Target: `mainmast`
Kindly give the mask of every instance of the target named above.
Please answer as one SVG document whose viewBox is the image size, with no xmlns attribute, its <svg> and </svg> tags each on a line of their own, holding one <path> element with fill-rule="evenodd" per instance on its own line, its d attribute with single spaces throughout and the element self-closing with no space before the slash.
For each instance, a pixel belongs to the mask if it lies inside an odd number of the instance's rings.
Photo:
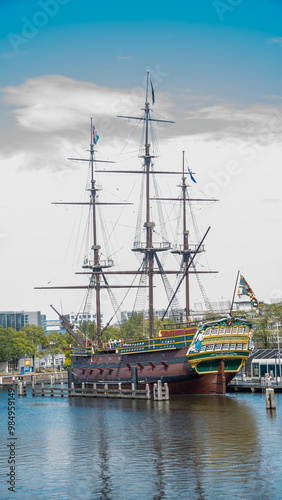
<svg viewBox="0 0 282 500">
<path fill-rule="evenodd" d="M 154 258 L 153 241 L 152 234 L 154 225 L 155 226 L 154 222 L 150 222 L 150 177 L 151 161 L 152 157 L 150 153 L 149 134 L 149 111 L 150 111 L 148 99 L 149 75 L 149 71 L 147 71 L 146 97 L 145 108 L 145 153 L 144 160 L 145 158 L 146 184 L 146 220 L 145 224 L 146 230 L 146 258 L 148 261 L 148 269 L 149 291 L 149 332 L 150 338 L 153 337 L 154 329 L 154 315 L 153 286 L 154 264 Z"/>
<path fill-rule="evenodd" d="M 90 151 L 91 182 L 90 195 L 92 207 L 93 240 L 94 264 L 92 270 L 100 270 L 102 269 L 100 264 L 99 251 L 101 247 L 97 243 L 97 230 L 96 203 L 96 198 L 97 194 L 96 181 L 94 178 L 94 147 L 95 135 L 91 117 Z M 100 292 L 100 274 L 96 274 L 92 276 L 90 282 L 94 282 L 94 284 L 96 295 L 96 316 L 97 338 L 98 347 L 102 347 L 101 328 L 101 315 Z"/>
</svg>

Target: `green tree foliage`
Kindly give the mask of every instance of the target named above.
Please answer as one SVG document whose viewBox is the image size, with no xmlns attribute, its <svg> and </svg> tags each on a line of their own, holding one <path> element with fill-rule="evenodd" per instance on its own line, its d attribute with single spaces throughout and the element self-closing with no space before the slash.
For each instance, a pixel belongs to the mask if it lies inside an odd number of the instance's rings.
<svg viewBox="0 0 282 500">
<path fill-rule="evenodd" d="M 57 354 L 62 353 L 69 347 L 69 345 L 64 334 L 56 332 L 53 332 L 48 335 L 48 345 L 47 349 L 50 354 L 52 358 L 53 368 L 54 370 L 55 357 Z"/>
<path fill-rule="evenodd" d="M 70 349 L 66 349 L 65 352 L 65 363 L 64 363 L 67 368 L 69 368 L 71 365 L 71 354 Z"/>
<path fill-rule="evenodd" d="M 120 329 L 114 326 L 111 325 L 102 330 L 102 341 L 105 343 L 109 341 L 111 339 L 119 339 L 121 335 L 121 333 Z"/>
<path fill-rule="evenodd" d="M 1 361 L 11 361 L 13 366 L 13 371 L 19 359 L 26 354 L 31 356 L 34 351 L 36 351 L 36 347 L 28 338 L 25 332 L 21 331 L 19 332 L 11 328 L 6 329 L 2 328 L 0 330 L 0 357 Z"/>
<path fill-rule="evenodd" d="M 8 361 L 10 358 L 10 336 L 8 335 L 8 331 L 1 326 L 0 327 L 0 361 Z"/>
<path fill-rule="evenodd" d="M 82 335 L 80 335 L 83 340 L 85 340 L 85 336 L 86 337 L 90 339 L 95 342 L 96 342 L 97 338 L 97 330 L 96 323 L 94 322 L 88 321 L 84 321 L 79 327 L 79 331 L 77 332 L 75 332 L 79 334 L 81 331 Z"/>
<path fill-rule="evenodd" d="M 38 347 L 41 346 L 44 350 L 48 345 L 48 338 L 43 328 L 44 327 L 32 325 L 27 324 L 22 330 L 22 331 L 26 336 L 26 337 L 32 344 L 32 346 L 30 350 L 27 354 L 32 357 L 33 362 L 33 366 L 35 369 L 35 357 L 40 357 L 43 355 L 39 352 Z"/>
<path fill-rule="evenodd" d="M 275 333 L 278 324 L 281 335 L 282 317 L 282 302 L 276 304 L 262 304 L 262 314 L 253 317 L 254 330 L 254 342 L 256 347 L 260 347 L 268 348 L 270 345 L 271 334 Z"/>
<path fill-rule="evenodd" d="M 139 339 L 146 336 L 148 324 L 147 320 L 144 324 L 144 317 L 142 313 L 134 313 L 122 327 L 121 326 L 120 333 L 121 337 L 126 341 L 128 340 L 132 340 Z"/>
</svg>

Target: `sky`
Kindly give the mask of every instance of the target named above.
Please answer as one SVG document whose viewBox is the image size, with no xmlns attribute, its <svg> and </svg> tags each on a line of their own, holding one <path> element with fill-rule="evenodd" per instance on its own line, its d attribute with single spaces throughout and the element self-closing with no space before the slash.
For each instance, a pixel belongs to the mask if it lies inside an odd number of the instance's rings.
<svg viewBox="0 0 282 500">
<path fill-rule="evenodd" d="M 51 205 L 55 201 L 79 201 L 85 194 L 87 167 L 81 163 L 68 161 L 67 157 L 84 157 L 88 155 L 91 116 L 98 131 L 97 157 L 117 162 L 117 168 L 141 167 L 138 152 L 141 130 L 116 116 L 140 113 L 144 105 L 146 70 L 150 71 L 156 99 L 153 109 L 155 116 L 175 121 L 171 126 L 157 127 L 159 153 L 156 168 L 179 171 L 184 151 L 197 180 L 196 193 L 214 197 L 220 201 L 196 211 L 200 235 L 211 225 L 206 241 L 205 266 L 218 272 L 206 286 L 210 300 L 231 299 L 238 269 L 245 276 L 259 300 L 266 301 L 282 296 L 281 166 L 282 98 L 282 2 L 277 0 L 214 0 L 163 2 L 101 2 L 70 0 L 0 0 L 0 187 L 0 240 L 1 310 L 39 310 L 50 318 L 54 317 L 50 304 L 65 313 L 79 309 L 83 296 L 82 292 L 34 290 L 35 286 L 55 286 L 70 284 L 75 272 L 81 271 L 82 233 L 81 213 L 72 207 Z M 135 256 L 127 253 L 134 236 L 134 219 L 137 213 L 136 205 L 128 207 L 131 215 L 125 215 L 126 207 L 106 216 L 108 232 L 116 224 L 118 229 L 112 254 L 121 266 L 137 267 Z M 100 174 L 105 200 L 135 203 L 138 198 L 135 178 L 129 175 L 126 179 Z M 165 179 L 164 193 L 176 195 L 177 181 Z M 199 290 L 193 285 L 191 302 L 201 301 Z M 108 299 L 103 299 L 104 314 L 111 314 Z M 164 213 L 171 211 L 168 204 Z"/>
</svg>

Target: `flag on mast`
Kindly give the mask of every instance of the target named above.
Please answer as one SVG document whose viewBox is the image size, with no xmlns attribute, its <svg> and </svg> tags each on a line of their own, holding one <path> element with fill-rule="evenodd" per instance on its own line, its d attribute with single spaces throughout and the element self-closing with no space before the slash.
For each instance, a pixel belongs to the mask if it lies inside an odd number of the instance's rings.
<svg viewBox="0 0 282 500">
<path fill-rule="evenodd" d="M 190 169 L 188 164 L 188 160 L 186 160 L 187 164 L 188 173 L 189 173 L 191 179 L 194 183 L 198 183 L 197 182 L 193 176 L 193 175 Z"/>
<path fill-rule="evenodd" d="M 97 143 L 99 139 L 99 137 L 95 128 L 95 126 L 93 126 L 93 141 L 94 145 L 97 144 Z"/>
<path fill-rule="evenodd" d="M 241 274 L 240 276 L 240 281 L 239 285 L 238 294 L 239 296 L 244 295 L 245 295 L 249 296 L 251 300 L 252 306 L 256 311 L 259 314 L 261 314 L 261 308 L 259 303 L 254 294 L 254 293 L 249 285 L 245 279 Z"/>
<path fill-rule="evenodd" d="M 151 78 L 150 79 L 151 86 L 152 96 L 152 103 L 154 106 L 155 102 L 155 95 L 153 86 Z"/>
</svg>

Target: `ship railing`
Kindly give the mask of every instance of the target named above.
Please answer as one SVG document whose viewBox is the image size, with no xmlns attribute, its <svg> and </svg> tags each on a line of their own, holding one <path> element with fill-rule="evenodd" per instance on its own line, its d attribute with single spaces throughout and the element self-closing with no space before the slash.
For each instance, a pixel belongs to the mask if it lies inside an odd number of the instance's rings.
<svg viewBox="0 0 282 500">
<path fill-rule="evenodd" d="M 198 253 L 204 252 L 205 251 L 205 247 L 206 246 L 202 245 L 198 248 L 198 246 L 199 245 L 194 244 L 190 244 L 188 249 L 187 250 L 183 244 L 173 246 L 172 253 L 182 253 L 186 252 L 189 253 L 194 253 L 198 250 Z"/>
<path fill-rule="evenodd" d="M 147 247 L 147 243 L 145 242 L 135 242 L 132 249 L 134 251 L 163 251 L 171 249 L 171 243 L 167 242 L 163 242 L 155 243 L 154 244 L 153 248 Z"/>
<path fill-rule="evenodd" d="M 105 268 L 113 267 L 114 265 L 114 260 L 109 258 L 109 259 L 100 260 L 99 265 L 95 265 L 95 264 L 94 260 L 87 260 L 83 266 L 81 267 L 85 268 L 89 268 L 93 269 L 98 268 L 96 269 Z"/>
<path fill-rule="evenodd" d="M 80 355 L 91 356 L 93 352 L 93 351 L 92 347 L 72 347 L 71 350 L 71 355 Z"/>
</svg>

